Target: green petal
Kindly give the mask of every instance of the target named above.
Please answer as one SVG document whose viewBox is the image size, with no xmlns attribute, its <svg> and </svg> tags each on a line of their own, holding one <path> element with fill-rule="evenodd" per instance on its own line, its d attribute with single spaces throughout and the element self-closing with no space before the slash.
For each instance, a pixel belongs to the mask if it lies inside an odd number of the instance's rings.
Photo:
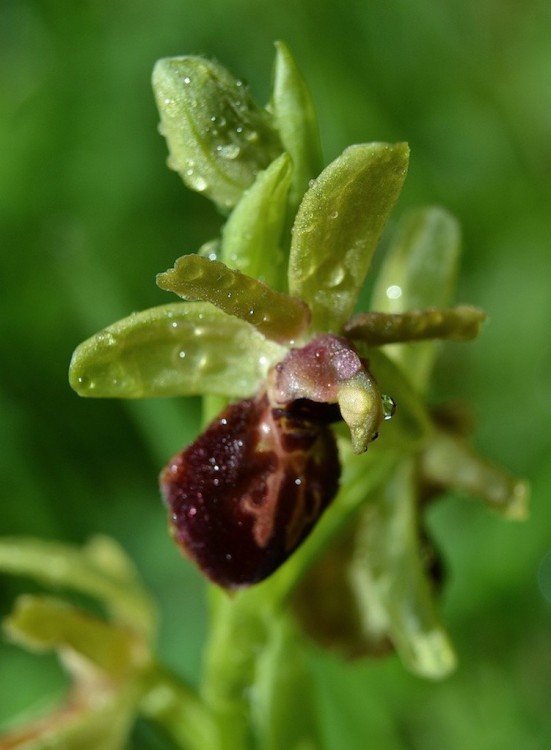
<svg viewBox="0 0 551 750">
<path fill-rule="evenodd" d="M 245 193 L 229 217 L 222 231 L 222 248 L 220 259 L 228 266 L 261 280 L 275 289 L 283 290 L 285 283 L 286 259 L 281 246 L 281 237 L 287 213 L 287 198 L 293 171 L 293 165 L 289 155 L 284 153 L 275 160 L 266 170 L 259 173 L 254 183 Z"/>
<path fill-rule="evenodd" d="M 308 187 L 309 181 L 321 172 L 322 166 L 321 148 L 316 114 L 309 90 L 288 48 L 281 42 L 276 42 L 276 52 L 272 98 L 269 107 L 279 132 L 284 149 L 291 155 L 295 167 L 290 198 L 291 203 L 296 209 Z"/>
<path fill-rule="evenodd" d="M 81 344 L 74 353 L 70 368 L 70 384 L 80 396 L 95 397 L 143 398 L 151 397 L 202 394 L 224 395 L 233 398 L 242 398 L 252 394 L 270 367 L 285 355 L 286 350 L 274 343 L 267 340 L 247 323 L 225 314 L 207 303 L 178 303 L 156 307 L 134 314 L 114 324 Z"/>
<path fill-rule="evenodd" d="M 420 310 L 430 307 L 442 308 L 448 306 L 454 293 L 460 253 L 460 231 L 457 221 L 446 211 L 436 206 L 408 213 L 400 222 L 387 253 L 374 290 L 371 307 L 375 310 L 390 313 L 404 313 L 410 310 Z M 433 343 L 428 342 L 409 346 L 397 345 L 388 350 L 390 356 L 403 367 L 414 384 L 422 390 L 426 387 L 437 351 Z"/>
<path fill-rule="evenodd" d="M 298 211 L 294 226 L 289 265 L 289 292 L 304 299 L 312 309 L 314 329 L 337 332 L 352 313 L 378 241 L 391 210 L 400 192 L 407 170 L 409 149 L 406 144 L 369 143 L 350 147 L 324 170 L 305 195 Z"/>
<path fill-rule="evenodd" d="M 271 127 L 268 114 L 253 102 L 245 85 L 234 77 L 221 65 L 199 57 L 185 56 L 161 59 L 156 63 L 153 73 L 153 87 L 161 119 L 161 132 L 166 138 L 170 153 L 169 166 L 178 172 L 188 187 L 204 194 L 225 210 L 235 206 L 246 188 L 252 184 L 258 171 L 266 167 L 282 150 L 277 134 Z"/>
<path fill-rule="evenodd" d="M 371 346 L 377 346 L 394 343 L 401 343 L 434 339 L 445 339 L 457 341 L 467 341 L 476 338 L 487 315 L 481 310 L 470 305 L 459 305 L 452 308 L 430 308 L 400 313 L 368 312 L 356 314 L 345 325 L 343 331 L 350 339 L 362 341 Z"/>
<path fill-rule="evenodd" d="M 235 316 L 253 326 L 264 336 L 280 343 L 292 343 L 303 335 L 311 318 L 308 308 L 302 300 L 275 291 L 265 284 L 251 277 L 229 268 L 223 263 L 193 254 L 189 254 L 177 259 L 174 268 L 157 276 L 157 284 L 164 290 L 173 292 L 187 300 L 204 300 L 211 303 L 228 315 Z"/>
</svg>

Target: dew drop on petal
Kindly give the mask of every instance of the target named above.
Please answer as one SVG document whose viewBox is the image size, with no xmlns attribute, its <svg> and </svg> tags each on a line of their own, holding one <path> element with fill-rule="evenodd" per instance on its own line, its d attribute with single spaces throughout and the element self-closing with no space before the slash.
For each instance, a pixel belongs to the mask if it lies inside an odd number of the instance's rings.
<svg viewBox="0 0 551 750">
<path fill-rule="evenodd" d="M 402 294 L 402 290 L 400 286 L 396 285 L 392 285 L 387 288 L 386 292 L 386 296 L 390 299 L 394 300 L 400 298 Z"/>
<path fill-rule="evenodd" d="M 388 395 L 384 394 L 381 397 L 383 409 L 383 417 L 385 421 L 391 420 L 395 413 L 396 409 L 396 404 L 393 398 Z"/>
</svg>

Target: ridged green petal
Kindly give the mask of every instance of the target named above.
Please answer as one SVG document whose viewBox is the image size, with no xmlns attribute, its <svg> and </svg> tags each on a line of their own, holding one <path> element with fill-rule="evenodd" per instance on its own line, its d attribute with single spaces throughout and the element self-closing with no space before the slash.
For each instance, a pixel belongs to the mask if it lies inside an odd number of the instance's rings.
<svg viewBox="0 0 551 750">
<path fill-rule="evenodd" d="M 157 284 L 164 290 L 173 292 L 185 299 L 208 301 L 229 315 L 236 316 L 254 327 L 264 336 L 280 343 L 292 343 L 304 334 L 310 320 L 310 315 L 307 305 L 301 300 L 275 291 L 265 284 L 256 279 L 229 268 L 223 263 L 194 254 L 189 254 L 177 259 L 174 268 L 157 276 Z"/>
</svg>

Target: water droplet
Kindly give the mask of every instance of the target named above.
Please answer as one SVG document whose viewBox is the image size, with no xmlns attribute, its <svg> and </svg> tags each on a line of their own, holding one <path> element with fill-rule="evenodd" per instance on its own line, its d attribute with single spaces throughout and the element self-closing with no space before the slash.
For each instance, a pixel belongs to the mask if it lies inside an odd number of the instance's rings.
<svg viewBox="0 0 551 750">
<path fill-rule="evenodd" d="M 384 420 L 386 421 L 390 420 L 394 416 L 396 409 L 396 404 L 393 398 L 388 395 L 384 394 L 381 397 L 382 404 Z"/>
<path fill-rule="evenodd" d="M 402 294 L 402 290 L 400 286 L 396 285 L 392 285 L 387 288 L 386 292 L 386 296 L 390 299 L 394 300 L 400 298 Z"/>
<path fill-rule="evenodd" d="M 330 219 L 337 219 L 339 215 L 339 213 L 336 209 L 335 211 L 331 212 L 329 216 Z"/>
<path fill-rule="evenodd" d="M 96 338 L 96 342 L 108 347 L 112 347 L 116 345 L 117 342 L 115 336 L 109 332 L 105 331 L 99 333 Z"/>
<path fill-rule="evenodd" d="M 184 84 L 189 85 L 191 82 L 191 78 L 189 76 L 185 76 L 183 79 Z"/>
<path fill-rule="evenodd" d="M 345 277 L 345 271 L 344 267 L 339 265 L 340 266 L 336 266 L 332 269 L 327 281 L 329 287 L 336 287 L 344 281 Z"/>
<path fill-rule="evenodd" d="M 226 145 L 221 145 L 217 146 L 217 150 L 221 157 L 229 160 L 233 160 L 237 158 L 241 151 L 240 147 L 236 144 L 228 144 Z"/>
<path fill-rule="evenodd" d="M 184 350 L 180 350 L 178 353 L 179 360 L 180 359 L 185 359 L 186 355 L 186 351 Z"/>
<path fill-rule="evenodd" d="M 200 176 L 196 176 L 193 182 L 193 187 L 196 191 L 201 192 L 203 192 L 207 189 L 208 185 L 207 181 L 202 177 Z"/>
</svg>

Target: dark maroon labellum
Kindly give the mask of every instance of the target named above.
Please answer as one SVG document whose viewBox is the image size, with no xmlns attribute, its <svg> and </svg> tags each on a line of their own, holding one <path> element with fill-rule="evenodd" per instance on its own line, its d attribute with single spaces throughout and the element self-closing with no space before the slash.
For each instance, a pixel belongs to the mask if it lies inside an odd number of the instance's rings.
<svg viewBox="0 0 551 750">
<path fill-rule="evenodd" d="M 304 540 L 337 492 L 340 469 L 335 439 L 327 424 L 339 418 L 338 407 L 301 399 L 284 408 L 272 408 L 265 393 L 256 398 L 244 400 L 230 406 L 215 419 L 194 443 L 171 460 L 160 476 L 162 492 L 169 509 L 172 532 L 176 541 L 210 579 L 224 588 L 236 588 L 256 583 L 274 572 Z"/>
</svg>

